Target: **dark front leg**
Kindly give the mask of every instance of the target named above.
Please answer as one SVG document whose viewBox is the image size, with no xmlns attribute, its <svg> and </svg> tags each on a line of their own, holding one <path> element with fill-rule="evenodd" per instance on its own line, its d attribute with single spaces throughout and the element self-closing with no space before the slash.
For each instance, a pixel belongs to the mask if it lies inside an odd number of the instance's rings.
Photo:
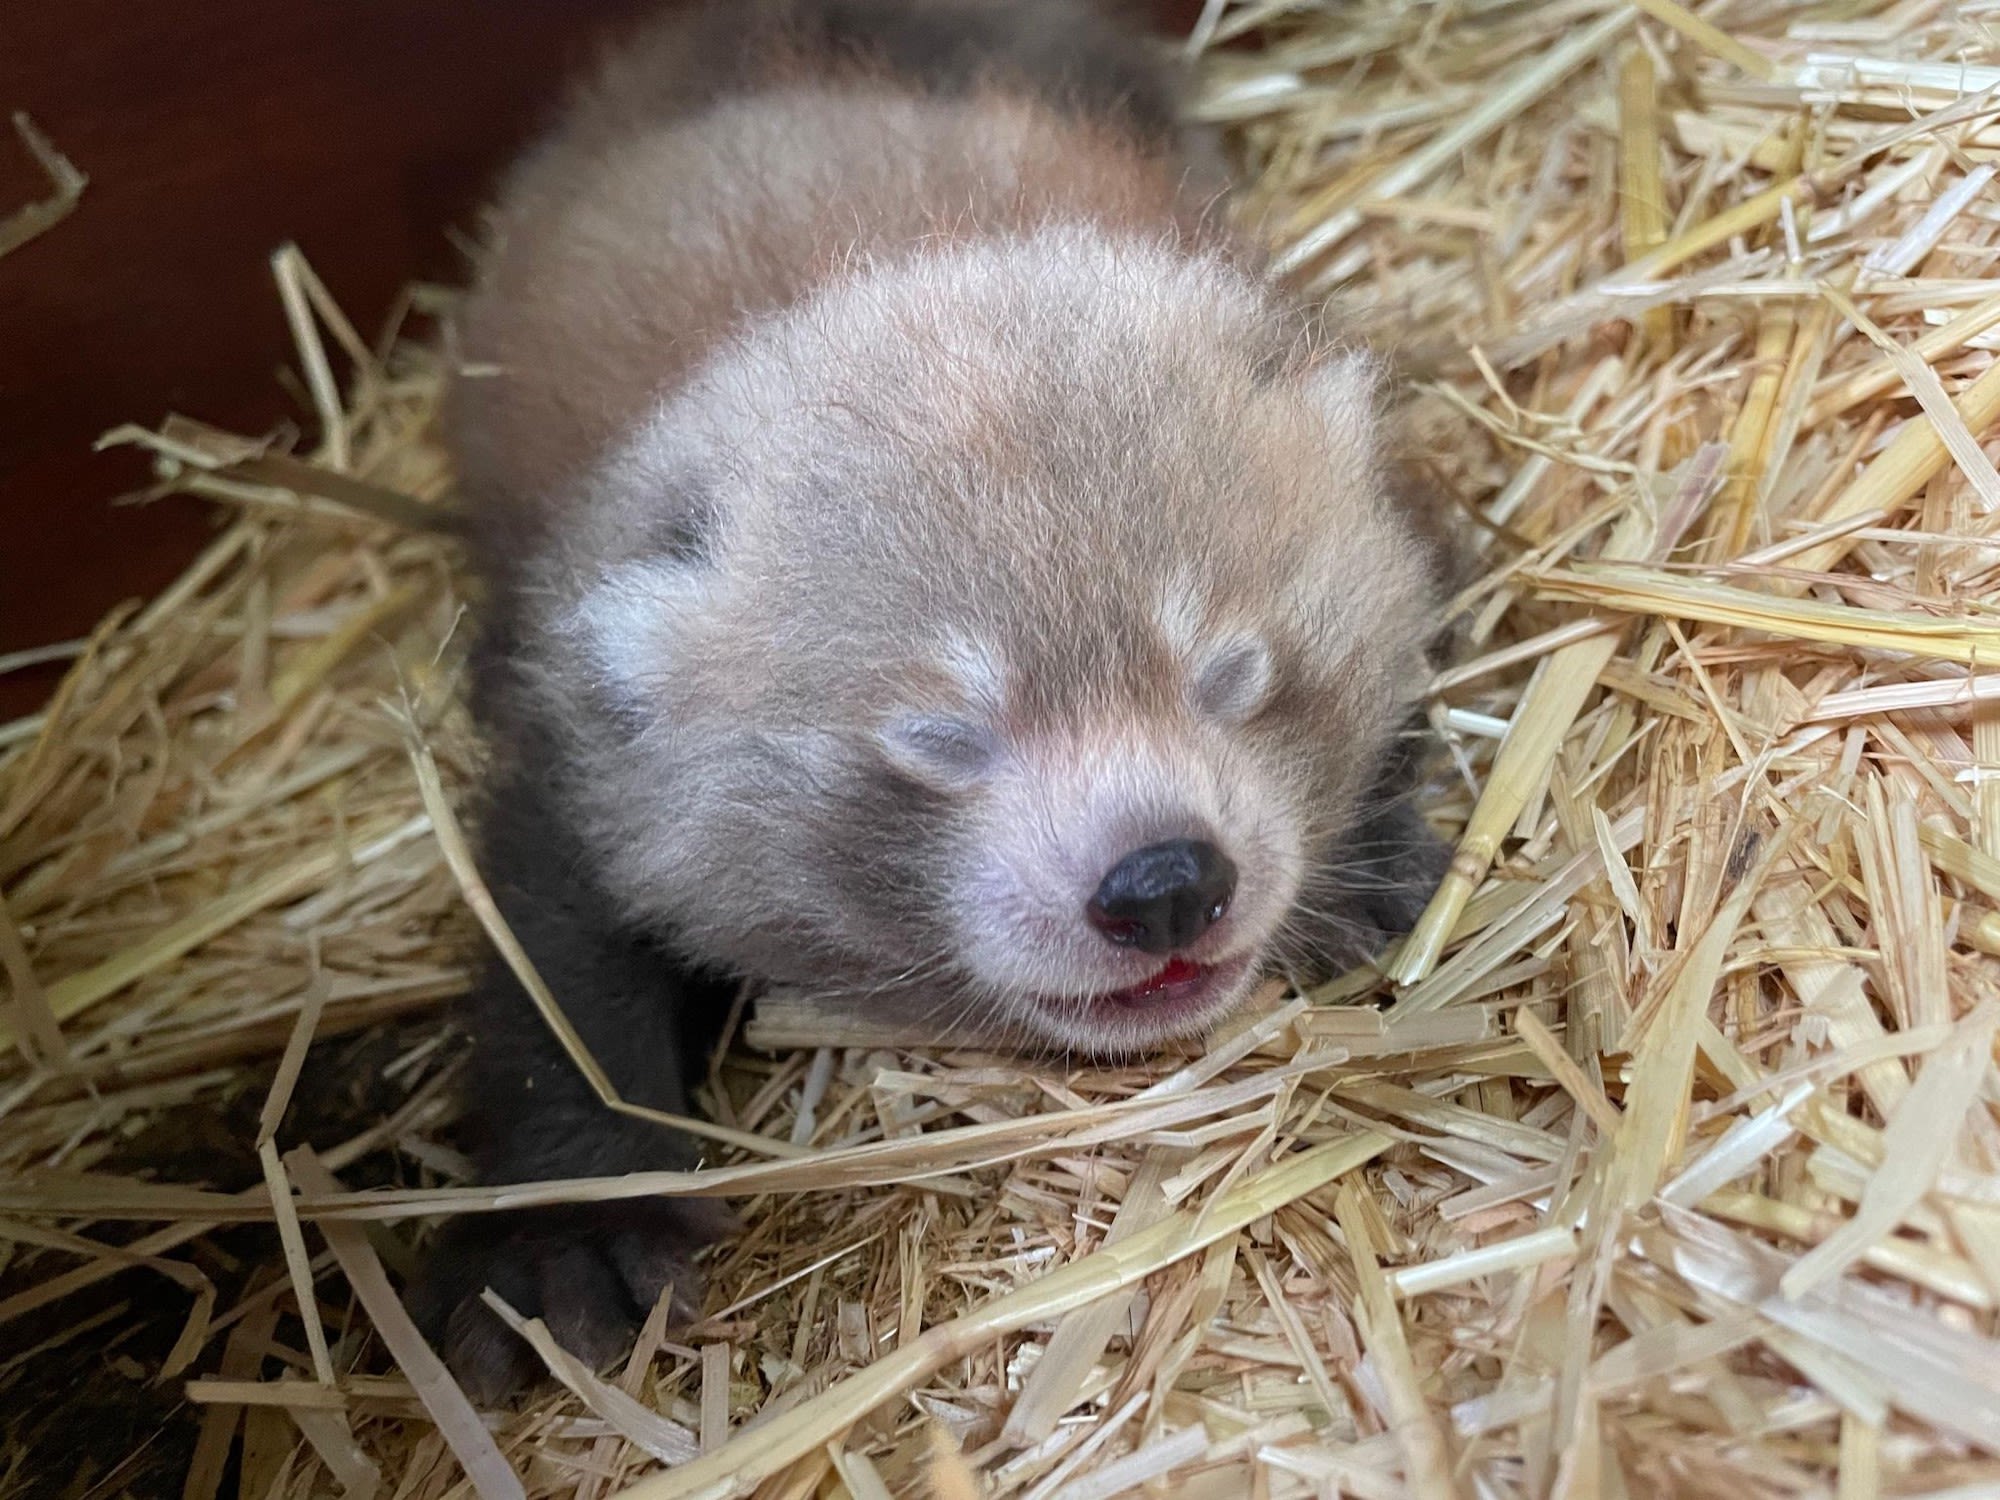
<svg viewBox="0 0 2000 1500">
<path fill-rule="evenodd" d="M 699 1308 L 693 1255 L 728 1228 L 728 1213 L 716 1201 L 653 1199 L 466 1216 L 445 1227 L 411 1296 L 412 1309 L 475 1401 L 494 1402 L 533 1380 L 540 1366 L 532 1353 L 479 1299 L 488 1286 L 524 1315 L 544 1318 L 558 1342 L 594 1366 L 620 1354 L 662 1290 L 671 1286 L 690 1314 Z M 654 939 L 624 928 L 590 878 L 581 854 L 536 792 L 501 792 L 485 816 L 483 869 L 505 916 L 570 1021 L 626 1102 L 686 1114 L 688 1071 L 705 1060 L 698 1040 L 729 993 L 717 979 L 692 972 Z M 470 997 L 466 1012 L 474 1045 L 467 1101 L 475 1158 L 485 1183 L 521 1182 L 692 1167 L 698 1158 L 693 1141 L 659 1125 L 615 1113 L 603 1105 L 510 972 L 495 957 Z"/>
<path fill-rule="evenodd" d="M 1325 851 L 1306 882 L 1292 926 L 1295 953 L 1310 971 L 1331 973 L 1367 961 L 1414 926 L 1449 868 L 1453 850 L 1423 818 L 1415 799 L 1428 743 L 1414 732 L 1402 741 L 1363 806 L 1360 821 Z"/>
<path fill-rule="evenodd" d="M 1391 802 L 1342 841 L 1324 876 L 1365 932 L 1369 956 L 1413 928 L 1446 873 L 1452 857 L 1452 847 L 1437 834 L 1407 797 Z"/>
</svg>

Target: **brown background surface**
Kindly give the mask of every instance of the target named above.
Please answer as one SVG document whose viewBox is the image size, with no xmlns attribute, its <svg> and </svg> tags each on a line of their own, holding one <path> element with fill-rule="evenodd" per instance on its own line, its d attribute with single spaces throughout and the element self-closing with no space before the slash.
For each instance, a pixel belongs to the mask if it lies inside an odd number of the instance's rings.
<svg viewBox="0 0 2000 1500">
<path fill-rule="evenodd" d="M 588 58 L 597 39 L 659 0 L 218 0 L 145 6 L 101 0 L 0 0 L 0 115 L 23 109 L 91 181 L 79 207 L 53 231 L 0 261 L 0 653 L 83 635 L 112 604 L 157 590 L 181 568 L 214 524 L 207 506 L 179 498 L 140 508 L 111 504 L 147 481 L 146 464 L 133 453 L 93 454 L 92 440 L 121 421 L 152 423 L 174 411 L 248 433 L 306 415 L 276 378 L 291 350 L 267 266 L 272 249 L 295 240 L 364 334 L 373 335 L 407 280 L 461 275 L 446 229 L 467 226 L 492 175 L 544 118 L 564 77 Z M 0 214 L 47 193 L 47 183 L 9 129 L 0 125 Z M 0 674 L 0 721 L 33 710 L 52 687 L 59 668 Z M 1185 27 L 1200 0 L 1152 0 L 1163 25 Z"/>
<path fill-rule="evenodd" d="M 485 182 L 540 118 L 565 71 L 587 57 L 591 37 L 640 9 L 640 0 L 210 0 L 192 4 L 136 5 L 94 0 L 0 0 L 0 114 L 23 109 L 91 180 L 75 213 L 41 238 L 0 261 L 0 652 L 84 634 L 118 600 L 154 591 L 174 576 L 213 525 L 206 506 L 181 498 L 145 508 L 113 507 L 112 499 L 146 482 L 147 466 L 133 453 L 92 454 L 93 439 L 121 421 L 155 422 L 172 410 L 252 433 L 302 413 L 275 377 L 290 347 L 267 265 L 271 250 L 295 239 L 361 328 L 372 333 L 407 279 L 459 273 L 445 227 L 469 223 Z M 46 182 L 7 128 L 0 137 L 0 212 L 47 192 Z M 31 709 L 49 690 L 53 672 L 0 676 L 0 718 Z"/>
</svg>

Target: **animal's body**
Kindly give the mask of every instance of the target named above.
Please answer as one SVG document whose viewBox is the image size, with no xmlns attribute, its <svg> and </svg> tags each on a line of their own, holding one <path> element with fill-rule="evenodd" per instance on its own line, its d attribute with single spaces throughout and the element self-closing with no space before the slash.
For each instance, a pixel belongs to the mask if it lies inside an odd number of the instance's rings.
<svg viewBox="0 0 2000 1500">
<path fill-rule="evenodd" d="M 1373 362 L 1330 346 L 1265 285 L 1177 149 L 1169 83 L 1127 35 L 1082 4 L 950 0 L 805 0 L 720 7 L 648 32 L 611 64 L 502 193 L 494 253 L 469 306 L 452 424 L 486 589 L 476 701 L 496 754 L 481 812 L 487 877 L 524 946 L 626 1098 L 676 1112 L 720 987 L 747 978 L 936 1006 L 1079 1052 L 1126 1050 L 1212 1024 L 1269 968 L 1353 961 L 1407 924 L 1438 874 L 1437 845 L 1397 793 L 1435 607 L 1427 547 L 1387 483 Z M 527 1374 L 528 1354 L 476 1300 L 489 1282 L 586 1358 L 608 1356 L 720 1219 L 696 1205 L 651 1203 L 466 1220 L 449 1232 L 417 1299 L 470 1387 L 493 1396 Z M 475 994 L 475 1110 L 488 1180 L 607 1174 L 688 1162 L 684 1141 L 603 1109 L 502 970 Z"/>
</svg>

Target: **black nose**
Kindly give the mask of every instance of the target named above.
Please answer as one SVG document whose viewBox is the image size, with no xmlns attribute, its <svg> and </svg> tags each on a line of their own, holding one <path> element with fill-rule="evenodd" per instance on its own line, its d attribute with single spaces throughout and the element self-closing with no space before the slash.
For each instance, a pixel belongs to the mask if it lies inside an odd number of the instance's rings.
<svg viewBox="0 0 2000 1500">
<path fill-rule="evenodd" d="M 1217 847 L 1204 841 L 1174 840 L 1149 846 L 1127 855 L 1112 868 L 1086 906 L 1087 918 L 1112 942 L 1161 956 L 1189 946 L 1226 913 L 1238 876 L 1233 863 Z"/>
</svg>

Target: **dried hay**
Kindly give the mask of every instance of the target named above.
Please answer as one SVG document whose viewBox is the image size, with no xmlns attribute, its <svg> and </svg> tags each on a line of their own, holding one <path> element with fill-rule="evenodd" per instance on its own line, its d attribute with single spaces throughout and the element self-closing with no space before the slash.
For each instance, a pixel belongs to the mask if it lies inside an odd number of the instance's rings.
<svg viewBox="0 0 2000 1500">
<path fill-rule="evenodd" d="M 1432 695 L 1454 769 L 1436 804 L 1463 857 L 1418 931 L 1372 972 L 1268 1009 L 1199 1055 L 1077 1071 L 959 1050 L 773 996 L 712 1078 L 717 1174 L 543 1185 L 507 1200 L 677 1192 L 722 1181 L 748 1197 L 750 1232 L 713 1261 L 708 1321 L 671 1338 L 657 1315 L 620 1373 L 586 1371 L 527 1324 L 562 1387 L 516 1412 L 476 1415 L 413 1337 L 391 1291 L 425 1213 L 487 1206 L 445 1133 L 459 1047 L 438 1012 L 465 980 L 473 924 L 416 768 L 463 786 L 477 760 L 454 696 L 459 583 L 438 507 L 450 484 L 431 432 L 442 359 L 415 336 L 365 346 L 292 251 L 276 263 L 322 439 L 309 461 L 180 421 L 147 435 L 166 484 L 227 501 L 228 526 L 166 597 L 105 621 L 44 713 L 0 729 L 0 952 L 9 980 L 0 1154 L 1 1488 L 34 1494 L 764 1496 L 1823 1495 L 2000 1494 L 2000 1136 L 1992 1049 L 2000 1011 L 2000 752 L 2000 480 L 1983 439 L 2000 414 L 2000 47 L 1980 6 L 1829 3 L 1351 5 L 1215 0 L 1194 43 L 1210 53 L 1203 114 L 1233 129 L 1285 270 L 1412 364 L 1422 458 L 1476 522 L 1487 572 L 1465 595 L 1470 650 Z"/>
</svg>

